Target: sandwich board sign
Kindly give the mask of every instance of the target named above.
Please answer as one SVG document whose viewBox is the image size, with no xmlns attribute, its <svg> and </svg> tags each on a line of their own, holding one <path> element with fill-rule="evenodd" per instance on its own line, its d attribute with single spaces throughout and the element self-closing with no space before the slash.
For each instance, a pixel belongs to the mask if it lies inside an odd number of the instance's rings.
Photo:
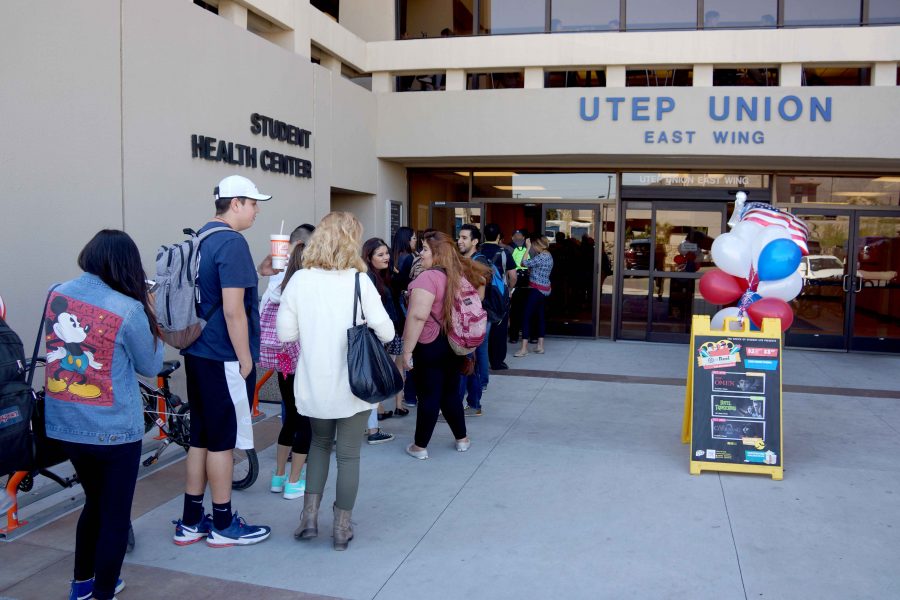
<svg viewBox="0 0 900 600">
<path fill-rule="evenodd" d="M 740 325 L 736 319 L 726 319 L 724 330 L 710 329 L 710 316 L 693 316 L 682 437 L 682 442 L 691 445 L 690 473 L 696 475 L 705 470 L 767 474 L 777 481 L 783 479 L 782 380 L 783 349 L 780 319 L 764 319 L 761 331 L 750 331 L 748 318 Z"/>
</svg>

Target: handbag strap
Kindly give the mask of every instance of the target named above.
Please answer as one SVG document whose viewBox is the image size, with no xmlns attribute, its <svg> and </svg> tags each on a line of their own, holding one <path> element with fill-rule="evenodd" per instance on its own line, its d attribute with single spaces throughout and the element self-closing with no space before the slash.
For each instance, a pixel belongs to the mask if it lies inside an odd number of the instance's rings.
<svg viewBox="0 0 900 600">
<path fill-rule="evenodd" d="M 360 272 L 357 271 L 355 277 L 355 290 L 353 314 L 353 326 L 357 327 L 357 304 L 359 307 L 360 315 L 362 320 L 366 320 L 361 301 L 360 278 Z"/>
<path fill-rule="evenodd" d="M 56 283 L 49 288 L 41 314 L 41 318 L 35 343 L 26 379 L 27 386 L 31 387 L 33 382 L 37 360 L 40 349 L 41 340 L 44 339 L 44 333 L 47 308 L 50 302 L 51 294 L 62 284 Z"/>
</svg>

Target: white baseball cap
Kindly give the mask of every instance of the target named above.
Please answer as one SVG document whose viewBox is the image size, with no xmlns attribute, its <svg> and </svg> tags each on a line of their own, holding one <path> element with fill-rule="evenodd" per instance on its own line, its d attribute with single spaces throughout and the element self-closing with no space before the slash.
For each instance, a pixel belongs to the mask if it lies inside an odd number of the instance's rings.
<svg viewBox="0 0 900 600">
<path fill-rule="evenodd" d="M 221 180 L 214 190 L 214 196 L 215 200 L 227 198 L 246 198 L 258 201 L 269 201 L 273 196 L 261 194 L 255 184 L 248 178 L 238 175 L 231 175 Z"/>
</svg>

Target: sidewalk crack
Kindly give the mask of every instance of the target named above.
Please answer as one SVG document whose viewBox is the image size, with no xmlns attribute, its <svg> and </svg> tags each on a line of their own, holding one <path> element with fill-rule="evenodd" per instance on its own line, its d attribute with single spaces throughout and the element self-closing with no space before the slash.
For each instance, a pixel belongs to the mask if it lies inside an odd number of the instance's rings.
<svg viewBox="0 0 900 600">
<path fill-rule="evenodd" d="M 718 474 L 719 483 L 722 494 L 723 503 L 725 510 L 735 554 L 737 564 L 743 592 L 745 600 L 748 600 L 748 595 L 743 575 L 740 557 L 734 533 L 733 525 L 728 508 L 724 486 L 721 474 Z"/>
</svg>

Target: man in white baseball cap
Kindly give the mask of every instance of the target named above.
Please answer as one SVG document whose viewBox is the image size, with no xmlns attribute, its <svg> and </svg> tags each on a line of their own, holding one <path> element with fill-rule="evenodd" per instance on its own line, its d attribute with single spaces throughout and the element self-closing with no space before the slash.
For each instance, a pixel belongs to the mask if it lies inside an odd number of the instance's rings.
<svg viewBox="0 0 900 600">
<path fill-rule="evenodd" d="M 215 200 L 231 198 L 246 198 L 257 201 L 269 201 L 273 196 L 261 194 L 254 183 L 248 178 L 238 175 L 231 175 L 221 180 L 214 190 L 214 196 Z"/>
<path fill-rule="evenodd" d="M 271 196 L 260 193 L 251 180 L 233 174 L 221 180 L 214 190 L 216 212 L 214 218 L 200 229 L 200 233 L 215 230 L 201 242 L 198 272 L 199 314 L 206 315 L 207 322 L 198 340 L 183 350 L 188 396 L 191 408 L 190 443 L 186 469 L 187 475 L 182 518 L 176 521 L 174 542 L 179 545 L 188 545 L 205 539 L 208 545 L 218 547 L 259 543 L 269 537 L 270 527 L 248 524 L 233 511 L 231 504 L 231 490 L 234 448 L 254 448 L 250 405 L 256 382 L 255 363 L 259 360 L 260 330 L 257 271 L 247 242 L 241 233 L 252 226 L 259 211 L 258 201 L 269 201 Z M 213 514 L 204 511 L 204 494 L 207 482 L 211 490 Z"/>
</svg>

